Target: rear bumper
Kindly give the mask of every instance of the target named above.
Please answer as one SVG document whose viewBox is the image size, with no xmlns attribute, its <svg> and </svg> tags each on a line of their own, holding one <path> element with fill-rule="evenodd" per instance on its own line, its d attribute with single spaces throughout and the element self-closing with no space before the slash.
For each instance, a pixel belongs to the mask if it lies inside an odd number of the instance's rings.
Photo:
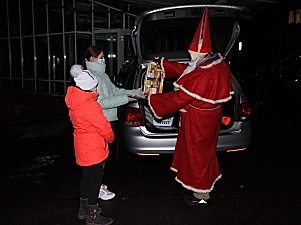
<svg viewBox="0 0 301 225">
<path fill-rule="evenodd" d="M 119 137 L 120 145 L 128 151 L 132 153 L 139 154 L 173 154 L 176 142 L 177 134 L 172 133 L 156 134 L 145 134 L 145 127 L 132 127 L 121 125 L 119 132 Z M 245 121 L 240 124 L 238 128 L 234 130 L 225 131 L 221 132 L 218 139 L 217 148 L 217 152 L 226 152 L 230 150 L 234 151 L 250 147 L 251 142 L 251 138 L 252 132 L 251 125 L 249 121 Z"/>
</svg>

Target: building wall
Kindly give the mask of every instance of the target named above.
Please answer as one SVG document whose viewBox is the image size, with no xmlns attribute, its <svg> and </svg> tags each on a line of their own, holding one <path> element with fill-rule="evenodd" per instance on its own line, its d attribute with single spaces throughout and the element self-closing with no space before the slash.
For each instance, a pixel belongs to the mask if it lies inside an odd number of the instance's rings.
<svg viewBox="0 0 301 225">
<path fill-rule="evenodd" d="M 2 22 L 0 28 L 0 90 L 19 90 L 36 93 L 48 93 L 54 95 L 61 95 L 65 93 L 67 86 L 71 84 L 69 69 L 72 64 L 82 62 L 85 49 L 92 44 L 102 44 L 96 38 L 95 32 L 100 30 L 121 28 L 126 29 L 132 29 L 136 16 L 106 5 L 102 4 L 97 1 L 68 0 L 54 1 L 28 0 L 2 0 L 0 4 L 1 11 L 0 18 Z M 301 7 L 296 1 L 285 1 L 285 3 L 257 12 L 249 25 L 241 25 L 242 30 L 240 38 L 243 42 L 243 49 L 236 60 L 241 62 L 234 65 L 243 65 L 234 69 L 238 70 L 246 70 L 253 72 L 277 62 L 296 49 L 301 48 L 300 43 L 300 23 L 292 22 L 288 24 L 290 11 L 298 11 Z M 119 68 L 114 65 L 107 66 L 116 72 Z"/>
<path fill-rule="evenodd" d="M 28 0 L 5 0 L 0 2 L 1 13 L 0 18 L 2 22 L 0 29 L 0 90 L 22 90 L 27 92 L 40 93 L 47 93 L 55 95 L 61 95 L 65 93 L 67 87 L 71 82 L 69 71 L 70 66 L 75 63 L 81 63 L 84 58 L 84 52 L 87 47 L 96 43 L 94 32 L 103 29 L 127 28 L 132 29 L 136 16 L 131 14 L 125 13 L 118 9 L 100 3 L 96 1 L 69 0 L 53 1 Z"/>
</svg>

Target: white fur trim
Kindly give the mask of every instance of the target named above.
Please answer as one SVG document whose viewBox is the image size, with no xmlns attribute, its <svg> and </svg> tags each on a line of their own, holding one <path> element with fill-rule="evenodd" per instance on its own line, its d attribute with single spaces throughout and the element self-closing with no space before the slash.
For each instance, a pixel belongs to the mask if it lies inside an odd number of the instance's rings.
<svg viewBox="0 0 301 225">
<path fill-rule="evenodd" d="M 197 189 L 192 187 L 188 185 L 186 185 L 176 177 L 175 176 L 175 180 L 181 184 L 182 184 L 183 187 L 189 190 L 191 190 L 195 192 L 203 193 L 207 193 L 212 191 L 214 188 L 215 183 L 220 179 L 221 179 L 222 175 L 221 173 L 215 180 L 212 185 L 210 189 L 205 189 L 207 190 L 201 189 Z"/>
<path fill-rule="evenodd" d="M 232 97 L 230 91 L 229 94 L 230 96 L 226 98 L 222 99 L 215 100 L 209 99 L 203 97 L 198 95 L 191 92 L 190 92 L 181 85 L 179 85 L 175 82 L 174 81 L 174 86 L 180 89 L 192 97 L 193 97 L 198 100 L 203 100 L 201 101 L 207 102 L 213 104 L 221 103 L 229 101 Z"/>
<path fill-rule="evenodd" d="M 175 172 L 177 172 L 177 170 L 175 168 L 171 167 L 170 168 L 171 170 Z"/>
<path fill-rule="evenodd" d="M 210 111 L 211 110 L 212 111 L 217 109 L 222 106 L 220 105 L 219 105 L 216 107 L 209 109 L 203 108 L 199 108 L 194 106 L 190 104 L 189 105 L 189 106 L 195 109 L 200 110 L 206 110 Z"/>
<path fill-rule="evenodd" d="M 153 113 L 155 117 L 155 118 L 160 119 L 162 119 L 162 117 L 158 116 L 155 112 L 153 108 L 150 103 L 150 100 L 151 94 L 148 98 L 148 103 L 150 107 L 150 108 Z"/>
<path fill-rule="evenodd" d="M 209 64 L 205 66 L 200 66 L 200 68 L 205 69 L 210 68 L 214 65 L 216 65 L 222 62 L 223 58 L 219 52 L 218 54 L 219 58 L 218 59 L 213 61 Z"/>
<path fill-rule="evenodd" d="M 214 181 L 210 188 L 211 189 L 198 189 L 185 184 L 181 181 L 180 181 L 176 175 L 175 180 L 180 183 L 183 187 L 194 192 L 202 193 L 206 193 L 211 192 L 214 188 L 215 183 L 222 178 L 222 174 L 220 174 Z M 170 169 L 175 172 L 177 172 L 177 170 L 175 168 L 171 167 Z"/>
</svg>

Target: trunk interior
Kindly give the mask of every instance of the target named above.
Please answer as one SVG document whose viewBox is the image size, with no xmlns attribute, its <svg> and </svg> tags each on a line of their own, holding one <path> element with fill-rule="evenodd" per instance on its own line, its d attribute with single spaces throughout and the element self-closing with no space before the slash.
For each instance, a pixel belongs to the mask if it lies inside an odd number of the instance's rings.
<svg viewBox="0 0 301 225">
<path fill-rule="evenodd" d="M 176 112 L 163 118 L 162 120 L 158 120 L 154 118 L 147 101 L 140 101 L 139 104 L 141 111 L 145 127 L 152 133 L 177 133 L 178 131 L 179 118 L 180 116 L 179 112 Z M 229 129 L 233 125 L 235 116 L 235 98 L 233 95 L 231 100 L 227 102 L 222 104 L 223 108 L 223 118 L 221 122 L 221 130 Z M 174 90 L 173 82 L 177 79 L 168 79 L 164 78 L 163 93 L 169 92 Z"/>
</svg>

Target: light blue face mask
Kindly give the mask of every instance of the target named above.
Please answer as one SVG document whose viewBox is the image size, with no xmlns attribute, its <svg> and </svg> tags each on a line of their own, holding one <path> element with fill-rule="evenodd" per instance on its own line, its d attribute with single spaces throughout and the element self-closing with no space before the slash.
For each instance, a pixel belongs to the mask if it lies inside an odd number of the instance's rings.
<svg viewBox="0 0 301 225">
<path fill-rule="evenodd" d="M 106 65 L 107 64 L 104 64 L 100 63 L 100 60 L 98 65 L 97 68 L 97 69 L 100 74 L 105 73 Z"/>
<path fill-rule="evenodd" d="M 106 64 L 105 63 L 105 59 L 103 57 L 102 59 L 98 59 L 98 63 L 102 65 Z"/>
</svg>

